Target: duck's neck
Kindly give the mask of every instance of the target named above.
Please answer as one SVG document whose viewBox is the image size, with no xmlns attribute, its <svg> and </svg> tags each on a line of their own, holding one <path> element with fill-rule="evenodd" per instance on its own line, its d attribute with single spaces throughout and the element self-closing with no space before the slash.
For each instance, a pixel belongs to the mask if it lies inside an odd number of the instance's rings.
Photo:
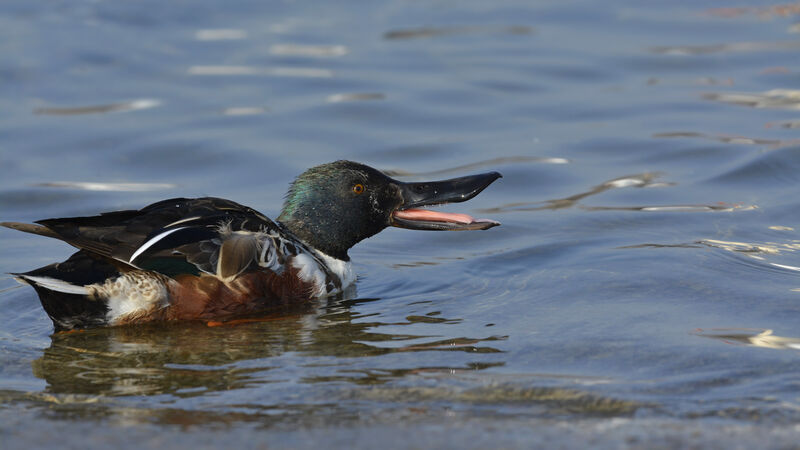
<svg viewBox="0 0 800 450">
<path fill-rule="evenodd" d="M 326 228 L 326 224 L 322 224 L 311 221 L 295 218 L 291 216 L 286 216 L 282 213 L 277 220 L 295 236 L 312 248 L 329 256 L 345 262 L 350 260 L 348 253 L 349 248 L 356 243 L 351 243 L 346 239 L 337 239 L 333 237 L 337 234 L 334 230 Z"/>
</svg>

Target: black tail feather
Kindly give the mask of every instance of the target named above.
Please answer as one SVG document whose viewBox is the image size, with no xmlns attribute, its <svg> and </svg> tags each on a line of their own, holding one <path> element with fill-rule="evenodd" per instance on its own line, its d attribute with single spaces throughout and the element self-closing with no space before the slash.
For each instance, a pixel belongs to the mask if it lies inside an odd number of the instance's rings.
<svg viewBox="0 0 800 450">
<path fill-rule="evenodd" d="M 12 229 L 25 232 L 53 238 L 58 239 L 62 239 L 59 235 L 45 226 L 40 225 L 17 222 L 0 222 L 0 226 L 6 227 Z"/>
<path fill-rule="evenodd" d="M 89 252 L 79 251 L 63 262 L 48 265 L 19 275 L 24 281 L 33 286 L 37 293 L 44 309 L 53 322 L 57 331 L 76 328 L 83 328 L 106 324 L 106 315 L 108 308 L 103 301 L 92 299 L 84 295 L 62 292 L 45 287 L 25 277 L 35 277 L 55 279 L 77 286 L 84 286 L 96 283 L 101 283 L 106 279 L 120 274 L 116 268 L 104 259 L 91 256 Z"/>
</svg>

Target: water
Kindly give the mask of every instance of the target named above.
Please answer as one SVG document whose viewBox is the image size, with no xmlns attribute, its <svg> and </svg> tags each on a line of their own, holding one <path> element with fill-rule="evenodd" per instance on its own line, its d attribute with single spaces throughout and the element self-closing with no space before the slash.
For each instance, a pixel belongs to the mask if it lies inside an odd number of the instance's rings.
<svg viewBox="0 0 800 450">
<path fill-rule="evenodd" d="M 217 327 L 194 323 L 104 329 L 55 335 L 32 290 L 0 277 L 0 356 L 0 432 L 4 448 L 109 446 L 366 447 L 561 447 L 642 448 L 698 445 L 715 448 L 794 447 L 800 440 L 800 335 L 799 134 L 797 5 L 612 1 L 405 2 L 305 4 L 293 2 L 11 2 L 0 4 L 0 127 L 0 220 L 25 221 L 137 207 L 168 197 L 213 195 L 234 199 L 276 218 L 288 183 L 307 167 L 345 157 L 416 180 L 498 170 L 505 176 L 472 201 L 446 209 L 500 220 L 504 225 L 484 232 L 430 233 L 389 229 L 350 251 L 359 275 L 356 292 L 344 298 L 315 302 L 257 322 Z M 68 257 L 72 249 L 62 243 L 0 229 L 0 272 L 24 271 Z"/>
</svg>

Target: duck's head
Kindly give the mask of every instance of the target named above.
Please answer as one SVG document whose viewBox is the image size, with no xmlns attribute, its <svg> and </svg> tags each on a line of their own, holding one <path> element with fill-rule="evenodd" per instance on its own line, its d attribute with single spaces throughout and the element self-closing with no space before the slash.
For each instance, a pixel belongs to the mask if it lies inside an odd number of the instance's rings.
<svg viewBox="0 0 800 450">
<path fill-rule="evenodd" d="M 311 168 L 302 174 L 292 183 L 278 220 L 303 241 L 326 254 L 344 260 L 348 260 L 347 251 L 358 242 L 373 235 L 390 226 L 421 230 L 475 230 L 491 228 L 500 224 L 492 220 L 482 219 L 477 220 L 465 214 L 453 214 L 417 209 L 422 206 L 465 201 L 474 197 L 495 180 L 501 177 L 497 171 L 440 181 L 407 183 L 396 180 L 369 166 L 349 161 L 337 161 Z"/>
</svg>

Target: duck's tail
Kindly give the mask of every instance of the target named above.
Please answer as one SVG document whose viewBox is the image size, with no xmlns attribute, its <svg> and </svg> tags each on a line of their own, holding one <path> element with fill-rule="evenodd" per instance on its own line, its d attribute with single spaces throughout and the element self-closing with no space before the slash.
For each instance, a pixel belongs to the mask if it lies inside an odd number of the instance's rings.
<svg viewBox="0 0 800 450">
<path fill-rule="evenodd" d="M 79 328 L 84 328 L 106 324 L 108 307 L 104 301 L 96 299 L 90 295 L 89 285 L 102 282 L 107 278 L 118 274 L 116 268 L 106 261 L 92 256 L 87 252 L 79 251 L 63 262 L 49 265 L 24 273 L 12 274 L 19 282 L 30 285 L 36 290 L 44 310 L 52 320 L 57 331 Z"/>
<path fill-rule="evenodd" d="M 9 228 L 24 232 L 58 239 L 62 239 L 61 237 L 50 229 L 44 226 L 35 224 L 31 224 L 19 222 L 0 222 L 0 226 Z"/>
</svg>

